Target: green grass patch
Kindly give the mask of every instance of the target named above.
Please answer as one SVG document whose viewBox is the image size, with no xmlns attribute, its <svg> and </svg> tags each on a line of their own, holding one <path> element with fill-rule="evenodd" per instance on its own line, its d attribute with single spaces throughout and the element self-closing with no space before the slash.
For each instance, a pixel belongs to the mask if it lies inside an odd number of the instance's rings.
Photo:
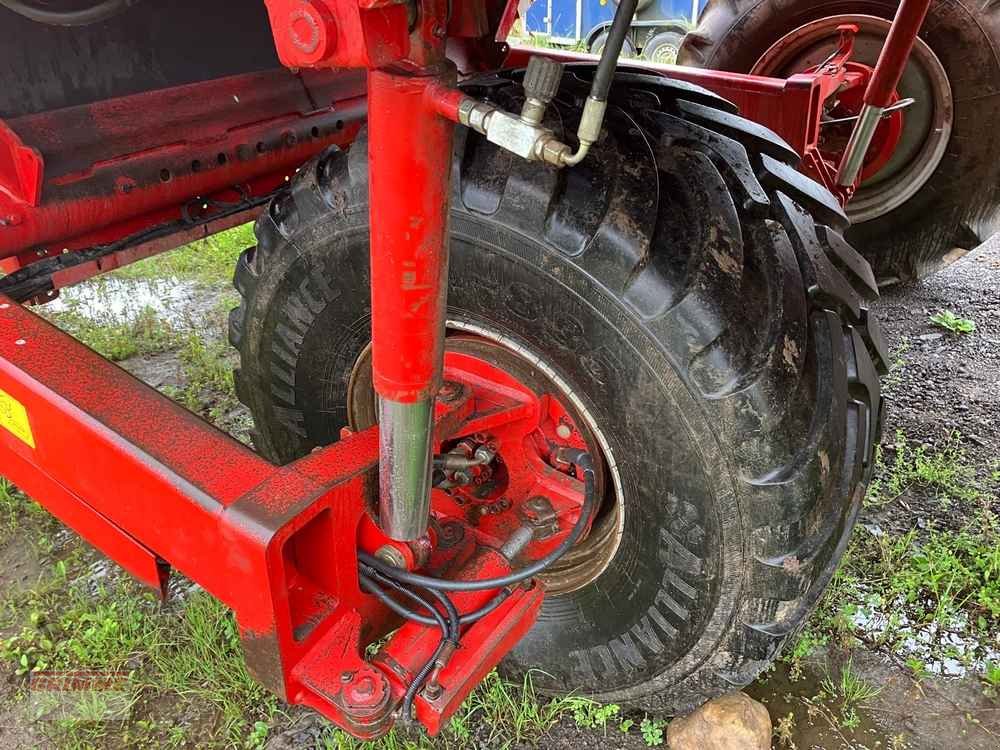
<svg viewBox="0 0 1000 750">
<path fill-rule="evenodd" d="M 191 243 L 182 247 L 127 266 L 114 272 L 114 277 L 135 279 L 172 278 L 209 283 L 231 282 L 238 257 L 245 250 L 256 245 L 252 222 Z"/>
<path fill-rule="evenodd" d="M 990 471 L 978 472 L 969 462 L 956 432 L 948 436 L 936 447 L 916 446 L 898 432 L 888 460 L 880 451 L 865 506 L 875 512 L 919 493 L 934 499 L 944 508 L 955 508 L 963 522 L 939 528 L 925 518 L 920 526 L 915 512 L 912 527 L 905 533 L 882 533 L 878 528 L 859 526 L 825 596 L 785 658 L 795 671 L 816 649 L 828 645 L 851 647 L 860 640 L 896 654 L 918 676 L 925 672 L 916 666 L 945 658 L 956 659 L 982 673 L 983 663 L 977 660 L 1000 629 L 1000 524 L 995 513 L 998 480 Z M 971 647 L 959 653 L 940 635 L 945 632 L 956 634 Z"/>
<path fill-rule="evenodd" d="M 878 696 L 882 689 L 872 685 L 863 680 L 853 669 L 853 662 L 850 660 L 841 666 L 839 676 L 833 677 L 828 673 L 821 683 L 821 699 L 834 702 L 839 704 L 840 722 L 843 727 L 851 729 L 857 728 L 860 724 L 860 717 L 856 710 Z"/>
<path fill-rule="evenodd" d="M 179 342 L 179 334 L 150 307 L 145 307 L 133 318 L 120 319 L 109 314 L 96 319 L 83 314 L 73 308 L 48 315 L 49 319 L 61 329 L 111 361 L 122 361 L 135 356 L 161 352 L 176 347 Z"/>
<path fill-rule="evenodd" d="M 881 445 L 876 450 L 876 468 L 865 499 L 867 507 L 879 507 L 892 503 L 913 489 L 919 489 L 932 493 L 939 502 L 946 506 L 953 502 L 972 503 L 982 499 L 983 489 L 978 486 L 975 468 L 968 463 L 959 432 L 951 432 L 939 447 L 913 446 L 901 431 L 897 431 L 892 448 L 893 456 L 891 463 L 887 463 Z"/>
</svg>

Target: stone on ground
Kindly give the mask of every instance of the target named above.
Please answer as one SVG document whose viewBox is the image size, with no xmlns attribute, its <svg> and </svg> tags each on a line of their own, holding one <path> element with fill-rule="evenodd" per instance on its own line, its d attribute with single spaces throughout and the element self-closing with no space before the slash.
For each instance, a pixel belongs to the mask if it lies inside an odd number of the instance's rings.
<svg viewBox="0 0 1000 750">
<path fill-rule="evenodd" d="M 770 750 L 772 733 L 771 719 L 765 707 L 742 692 L 738 692 L 711 700 L 687 716 L 675 719 L 670 724 L 668 730 L 668 743 L 670 750 Z"/>
</svg>

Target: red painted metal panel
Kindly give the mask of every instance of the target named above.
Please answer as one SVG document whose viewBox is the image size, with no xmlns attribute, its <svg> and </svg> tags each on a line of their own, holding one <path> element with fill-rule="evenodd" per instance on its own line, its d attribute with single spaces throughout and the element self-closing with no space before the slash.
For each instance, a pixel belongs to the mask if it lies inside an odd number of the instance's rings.
<svg viewBox="0 0 1000 750">
<path fill-rule="evenodd" d="M 196 196 L 208 196 L 273 174 L 281 181 L 314 154 L 332 143 L 349 144 L 366 116 L 364 75 L 357 71 L 326 71 L 297 76 L 282 70 L 193 84 L 16 119 L 5 123 L 24 145 L 40 152 L 45 166 L 40 202 L 34 206 L 9 184 L 11 178 L 0 170 L 0 258 L 53 244 L 56 250 L 112 241 L 179 215 L 181 207 Z"/>
</svg>

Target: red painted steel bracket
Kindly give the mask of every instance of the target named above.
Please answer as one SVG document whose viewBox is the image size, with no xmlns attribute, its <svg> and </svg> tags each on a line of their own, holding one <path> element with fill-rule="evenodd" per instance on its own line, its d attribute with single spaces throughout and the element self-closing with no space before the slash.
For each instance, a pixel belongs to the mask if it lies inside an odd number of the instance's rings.
<svg viewBox="0 0 1000 750">
<path fill-rule="evenodd" d="M 409 624 L 397 632 L 374 667 L 364 660 L 365 647 L 399 625 L 385 607 L 359 590 L 356 540 L 364 539 L 367 552 L 386 542 L 369 518 L 377 454 L 377 428 L 357 433 L 288 465 L 278 468 L 9 299 L 0 296 L 0 463 L 4 475 L 136 577 L 163 593 L 171 566 L 185 574 L 234 611 L 251 671 L 265 686 L 289 702 L 309 705 L 359 737 L 375 737 L 387 729 L 409 681 L 437 645 L 437 631 Z M 418 698 L 417 715 L 433 732 L 532 625 L 542 601 L 542 589 L 528 584 L 464 633 L 462 645 L 441 675 L 442 692 L 434 699 Z M 467 534 L 462 547 L 441 551 L 439 563 L 459 566 L 461 575 L 478 578 L 511 572 L 506 559 Z M 440 408 L 439 430 L 448 434 L 474 414 L 467 392 Z M 484 592 L 456 599 L 462 611 L 479 605 Z"/>
<path fill-rule="evenodd" d="M 0 193 L 5 193 L 11 201 L 37 206 L 41 197 L 44 162 L 38 150 L 24 144 L 20 138 L 4 121 L 0 119 Z M 20 218 L 9 209 L 6 216 L 0 215 L 0 222 L 7 224 L 16 224 Z"/>
</svg>

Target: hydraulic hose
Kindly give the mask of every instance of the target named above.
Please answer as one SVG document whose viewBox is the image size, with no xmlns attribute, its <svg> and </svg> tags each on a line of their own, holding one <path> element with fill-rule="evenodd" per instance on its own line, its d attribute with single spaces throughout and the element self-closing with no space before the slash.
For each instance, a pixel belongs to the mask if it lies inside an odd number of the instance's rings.
<svg viewBox="0 0 1000 750">
<path fill-rule="evenodd" d="M 462 581 L 446 580 L 404 571 L 365 553 L 359 553 L 358 557 L 361 562 L 398 582 L 431 590 L 446 591 L 478 591 L 513 586 L 533 577 L 550 566 L 566 553 L 582 536 L 594 512 L 596 479 L 593 461 L 587 452 L 576 449 L 561 449 L 560 454 L 561 460 L 571 463 L 584 475 L 584 499 L 579 519 L 560 545 L 544 557 L 525 567 L 506 576 L 472 581 Z"/>
<path fill-rule="evenodd" d="M 387 607 L 405 619 L 410 619 L 431 625 L 438 625 L 442 631 L 443 637 L 448 638 L 450 634 L 450 628 L 443 615 L 426 600 L 402 586 L 390 580 L 384 582 L 395 590 L 411 599 L 424 608 L 433 613 L 434 617 L 420 616 L 395 600 L 379 587 L 377 583 L 365 573 L 360 573 L 359 580 L 362 588 L 379 599 Z"/>
<path fill-rule="evenodd" d="M 638 0 L 621 0 L 614 16 L 607 41 L 601 55 L 592 85 L 590 97 L 602 101 L 607 100 L 613 80 L 620 54 L 629 31 L 638 5 Z"/>
<path fill-rule="evenodd" d="M 561 161 L 564 166 L 575 166 L 584 160 L 590 149 L 599 139 L 607 107 L 607 102 L 620 54 L 637 8 L 638 0 L 621 0 L 615 14 L 592 84 L 590 93 L 585 103 L 577 133 L 579 145 L 574 153 L 562 156 Z"/>
</svg>

